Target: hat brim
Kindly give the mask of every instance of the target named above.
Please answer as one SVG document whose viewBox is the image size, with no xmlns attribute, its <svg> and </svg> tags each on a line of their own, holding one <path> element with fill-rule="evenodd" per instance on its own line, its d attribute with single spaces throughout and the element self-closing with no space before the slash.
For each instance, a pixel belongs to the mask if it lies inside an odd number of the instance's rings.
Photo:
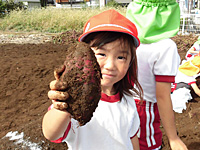
<svg viewBox="0 0 200 150">
<path fill-rule="evenodd" d="M 131 35 L 134 33 L 131 33 L 124 29 L 118 27 L 114 27 L 112 26 L 110 27 L 106 27 L 106 29 L 103 27 L 98 27 L 98 29 L 94 29 L 90 31 L 86 31 L 88 32 L 82 34 L 79 38 L 79 40 L 78 38 L 79 42 L 84 42 L 85 37 L 90 34 L 96 32 L 108 31 L 109 32 L 118 32 L 127 34 L 131 36 L 131 38 L 132 36 L 136 47 L 138 47 L 140 45 L 140 41 L 138 37 L 136 36 Z"/>
</svg>

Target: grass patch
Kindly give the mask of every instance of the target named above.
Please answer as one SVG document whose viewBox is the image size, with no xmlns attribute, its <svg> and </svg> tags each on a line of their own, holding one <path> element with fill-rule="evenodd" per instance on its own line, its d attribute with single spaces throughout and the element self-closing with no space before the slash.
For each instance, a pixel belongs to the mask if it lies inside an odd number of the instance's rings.
<svg viewBox="0 0 200 150">
<path fill-rule="evenodd" d="M 46 9 L 44 8 L 37 8 L 29 10 L 12 11 L 11 13 L 3 18 L 0 19 L 0 30 L 7 31 L 5 30 L 22 31 L 28 32 L 32 31 L 45 32 L 54 33 L 58 33 L 71 30 L 81 31 L 82 30 L 84 25 L 89 18 L 106 10 L 110 9 L 114 9 L 121 13 L 121 14 L 125 15 L 126 9 L 126 8 L 121 7 L 115 8 L 109 7 L 105 7 L 101 9 L 99 8 L 85 8 L 81 9 L 63 8 L 47 7 Z"/>
</svg>

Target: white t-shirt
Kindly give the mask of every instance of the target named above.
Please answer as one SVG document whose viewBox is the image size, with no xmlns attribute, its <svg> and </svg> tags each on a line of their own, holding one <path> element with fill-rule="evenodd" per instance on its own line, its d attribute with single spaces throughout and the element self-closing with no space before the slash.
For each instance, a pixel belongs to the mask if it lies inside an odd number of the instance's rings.
<svg viewBox="0 0 200 150">
<path fill-rule="evenodd" d="M 180 62 L 180 57 L 177 50 L 177 47 L 174 41 L 170 39 L 165 39 L 158 42 L 149 44 L 142 44 L 136 49 L 138 64 L 138 76 L 139 82 L 141 85 L 143 89 L 144 93 L 144 100 L 151 102 L 157 102 L 156 97 L 156 81 L 159 82 L 174 82 L 175 78 Z"/>
<path fill-rule="evenodd" d="M 91 120 L 87 124 L 83 126 L 79 126 L 78 122 L 71 118 L 71 126 L 66 137 L 62 140 L 67 143 L 69 150 L 131 150 L 133 149 L 131 141 L 131 137 L 135 137 L 138 131 L 140 123 L 134 99 L 132 97 L 125 95 L 119 103 L 119 94 L 111 96 L 107 96 L 106 94 L 102 94 L 101 100 L 100 100 Z"/>
</svg>

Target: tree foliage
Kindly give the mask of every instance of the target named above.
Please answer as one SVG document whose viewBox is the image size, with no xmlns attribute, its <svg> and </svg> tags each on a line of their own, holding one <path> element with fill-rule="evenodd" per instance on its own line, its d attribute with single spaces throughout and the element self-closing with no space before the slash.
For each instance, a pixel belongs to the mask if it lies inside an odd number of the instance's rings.
<svg viewBox="0 0 200 150">
<path fill-rule="evenodd" d="M 3 17 L 10 12 L 14 10 L 19 10 L 26 9 L 26 6 L 22 3 L 24 2 L 14 2 L 14 0 L 8 0 L 4 1 L 0 0 L 0 17 Z"/>
</svg>

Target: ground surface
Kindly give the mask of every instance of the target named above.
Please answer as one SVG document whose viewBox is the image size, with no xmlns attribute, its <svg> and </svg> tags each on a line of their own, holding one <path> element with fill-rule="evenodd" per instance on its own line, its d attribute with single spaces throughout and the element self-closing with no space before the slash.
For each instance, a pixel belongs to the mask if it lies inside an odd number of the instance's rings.
<svg viewBox="0 0 200 150">
<path fill-rule="evenodd" d="M 1 55 L 0 64 L 1 67 L 0 72 L 1 81 L 0 88 L 0 97 L 1 101 L 0 110 L 1 113 L 0 118 L 0 149 L 3 150 L 22 150 L 20 149 L 29 150 L 64 150 L 68 146 L 64 143 L 60 144 L 55 144 L 50 142 L 43 137 L 41 124 L 43 116 L 47 110 L 48 107 L 51 103 L 47 96 L 50 81 L 54 80 L 53 74 L 53 70 L 61 64 L 62 64 L 65 58 L 65 53 L 70 44 L 72 44 L 77 35 L 70 33 L 65 43 L 66 44 L 54 44 L 49 42 L 43 43 L 43 41 L 49 41 L 51 38 L 44 36 L 46 40 L 38 39 L 42 41 L 37 44 L 30 44 L 32 39 L 26 40 L 30 42 L 20 42 L 23 44 L 14 44 L 6 42 L 6 39 L 3 40 L 4 42 L 0 44 L 0 57 Z M 187 109 L 181 114 L 175 113 L 177 130 L 180 137 L 186 144 L 190 150 L 200 150 L 200 102 L 200 98 L 196 98 L 187 104 Z M 163 150 L 169 149 L 165 135 L 164 133 L 163 142 Z M 56 40 L 62 42 L 61 38 Z M 185 50 L 180 52 L 184 54 Z M 1 39 L 6 38 L 2 36 Z M 163 131 L 162 125 L 161 127 Z"/>
</svg>

